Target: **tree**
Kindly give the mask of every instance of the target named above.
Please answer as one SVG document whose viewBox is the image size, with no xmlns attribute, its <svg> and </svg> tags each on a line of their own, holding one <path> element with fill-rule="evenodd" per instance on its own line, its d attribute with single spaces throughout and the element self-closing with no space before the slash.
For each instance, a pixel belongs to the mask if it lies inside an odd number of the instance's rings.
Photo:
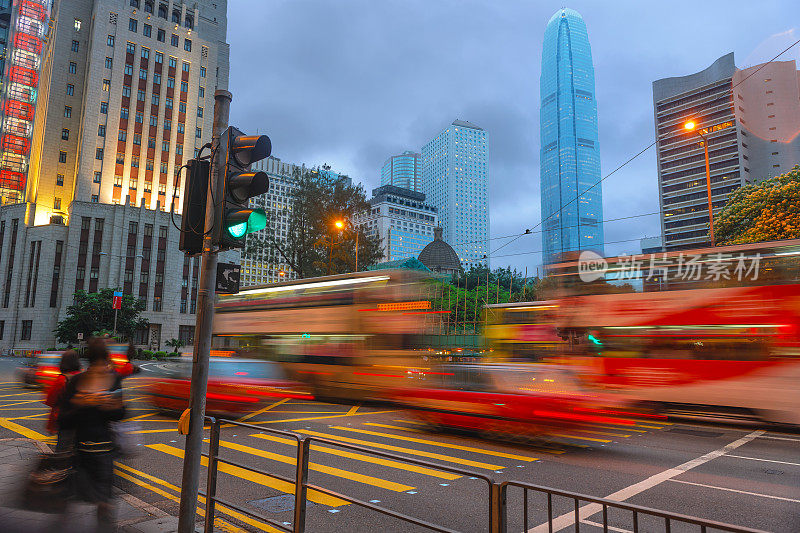
<svg viewBox="0 0 800 533">
<path fill-rule="evenodd" d="M 800 238 L 800 165 L 796 165 L 793 169 L 782 175 L 739 188 L 732 193 L 723 209 L 713 222 L 716 244 L 742 244 L 775 240 Z"/>
<path fill-rule="evenodd" d="M 73 304 L 68 307 L 66 317 L 59 322 L 57 327 L 54 331 L 59 342 L 65 344 L 77 341 L 78 333 L 83 333 L 85 340 L 96 331 L 112 330 L 114 323 L 114 311 L 112 307 L 114 288 L 106 288 L 94 293 L 88 293 L 82 290 L 75 292 Z M 149 322 L 138 315 L 147 308 L 145 300 L 135 298 L 130 295 L 123 295 L 121 308 L 117 313 L 117 332 L 119 337 L 130 339 L 137 330 L 148 327 Z"/>
<path fill-rule="evenodd" d="M 172 347 L 174 352 L 178 352 L 185 344 L 181 339 L 172 338 L 165 343 L 166 346 L 171 347 Z"/>
<path fill-rule="evenodd" d="M 288 213 L 288 226 L 285 238 L 279 238 L 275 230 L 267 230 L 265 239 L 256 238 L 248 242 L 247 254 L 271 262 L 285 262 L 301 278 L 325 275 L 328 269 L 329 255 L 333 274 L 355 271 L 355 247 L 358 240 L 358 270 L 362 270 L 380 260 L 382 253 L 379 239 L 366 234 L 354 225 L 354 216 L 370 208 L 362 185 L 353 186 L 341 177 L 318 169 L 301 171 L 297 169 L 294 176 L 295 184 L 292 196 L 292 206 Z M 334 223 L 338 220 L 345 221 L 345 226 L 342 231 L 335 230 Z M 335 244 L 331 250 L 326 244 L 330 238 Z"/>
</svg>

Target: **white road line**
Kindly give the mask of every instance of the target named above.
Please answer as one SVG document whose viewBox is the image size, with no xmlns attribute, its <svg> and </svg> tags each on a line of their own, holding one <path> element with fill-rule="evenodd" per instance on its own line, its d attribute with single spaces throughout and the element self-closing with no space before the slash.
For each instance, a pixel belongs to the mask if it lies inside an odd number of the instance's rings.
<svg viewBox="0 0 800 533">
<path fill-rule="evenodd" d="M 723 455 L 763 435 L 764 430 L 758 430 L 748 434 L 741 438 L 734 441 L 723 447 L 686 462 L 682 464 L 653 475 L 644 480 L 624 488 L 607 496 L 606 499 L 617 501 L 624 501 L 638 494 Z M 553 533 L 574 525 L 574 512 L 569 512 L 553 519 Z M 591 503 L 579 508 L 579 519 L 584 520 L 601 511 L 603 507 L 599 504 Z M 548 531 L 548 524 L 544 523 L 530 529 L 528 533 L 544 533 Z"/>
<path fill-rule="evenodd" d="M 633 533 L 632 531 L 612 526 L 608 525 L 607 528 L 610 531 L 614 531 L 618 533 Z M 581 524 L 591 525 L 603 529 L 603 523 L 594 522 L 589 520 L 581 520 Z"/>
<path fill-rule="evenodd" d="M 800 499 L 795 499 L 770 495 L 722 487 L 681 480 L 671 479 L 668 481 L 685 484 L 720 490 L 761 497 L 791 502 L 796 503 L 800 503 Z"/>
<path fill-rule="evenodd" d="M 796 442 L 800 442 L 800 439 L 796 438 L 779 437 L 775 436 L 765 435 L 764 436 L 760 436 L 760 438 L 777 440 L 788 441 Z"/>
<path fill-rule="evenodd" d="M 781 464 L 791 465 L 796 466 L 800 466 L 800 463 L 789 462 L 776 460 L 772 460 L 759 458 L 750 457 L 734 455 L 727 455 L 727 457 L 752 460 L 757 461 L 767 462 Z"/>
</svg>

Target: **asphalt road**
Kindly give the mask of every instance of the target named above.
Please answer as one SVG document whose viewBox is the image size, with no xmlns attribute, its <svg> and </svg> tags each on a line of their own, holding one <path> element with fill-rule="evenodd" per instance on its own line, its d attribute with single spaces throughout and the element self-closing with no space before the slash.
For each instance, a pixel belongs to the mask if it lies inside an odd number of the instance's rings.
<svg viewBox="0 0 800 533">
<path fill-rule="evenodd" d="M 245 416 L 243 421 L 268 428 L 328 438 L 482 474 L 497 480 L 515 480 L 602 497 L 610 497 L 630 503 L 769 531 L 800 532 L 800 434 L 756 428 L 678 422 L 612 426 L 551 436 L 556 442 L 548 445 L 487 440 L 472 436 L 431 432 L 407 413 L 388 406 L 370 406 L 279 400 Z M 470 475 L 455 474 L 325 444 L 316 444 L 311 447 L 310 483 L 459 531 L 486 531 L 488 518 L 487 483 Z M 126 379 L 126 403 L 130 419 L 138 426 L 141 453 L 117 462 L 117 485 L 137 497 L 172 514 L 177 514 L 184 438 L 177 433 L 176 420 L 155 411 L 140 393 L 153 364 L 144 364 L 144 373 Z M 221 465 L 218 481 L 218 496 L 289 525 L 292 519 L 292 485 L 230 465 Z M 296 448 L 291 438 L 237 426 L 222 429 L 221 456 L 249 466 L 293 478 Z M 0 438 L 24 436 L 44 439 L 47 408 L 40 401 L 41 393 L 18 385 L 13 374 L 17 361 L 0 359 Z M 425 531 L 420 528 L 324 494 L 309 490 L 308 531 Z M 528 529 L 539 532 L 547 517 L 545 496 L 530 494 L 528 508 Z M 217 514 L 226 522 L 251 531 L 276 531 L 221 505 Z M 522 490 L 510 489 L 508 500 L 509 531 L 523 530 Z M 609 512 L 611 531 L 632 531 L 631 514 Z M 583 518 L 580 531 L 601 531 L 602 513 L 596 512 Z M 572 502 L 554 497 L 553 512 L 556 517 L 572 511 Z M 639 531 L 662 531 L 664 523 L 642 520 Z M 556 531 L 575 531 L 567 519 L 556 522 Z M 675 526 L 672 531 L 699 530 Z"/>
</svg>

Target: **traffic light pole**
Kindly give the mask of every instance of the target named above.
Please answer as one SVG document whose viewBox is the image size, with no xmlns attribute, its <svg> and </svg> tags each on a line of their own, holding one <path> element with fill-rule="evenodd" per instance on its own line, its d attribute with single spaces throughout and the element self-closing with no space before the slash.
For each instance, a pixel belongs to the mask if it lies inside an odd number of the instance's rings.
<svg viewBox="0 0 800 533">
<path fill-rule="evenodd" d="M 206 396 L 212 335 L 212 328 L 218 248 L 212 241 L 212 228 L 223 222 L 215 219 L 216 207 L 213 202 L 222 202 L 225 178 L 224 161 L 220 164 L 220 157 L 224 159 L 225 155 L 218 150 L 221 136 L 228 126 L 230 104 L 232 99 L 231 92 L 218 89 L 215 94 L 212 146 L 211 175 L 208 183 L 200 280 L 197 298 L 198 302 L 190 395 L 190 417 L 189 432 L 186 437 L 179 514 L 178 533 L 195 533 L 195 527 L 199 485 Z"/>
</svg>

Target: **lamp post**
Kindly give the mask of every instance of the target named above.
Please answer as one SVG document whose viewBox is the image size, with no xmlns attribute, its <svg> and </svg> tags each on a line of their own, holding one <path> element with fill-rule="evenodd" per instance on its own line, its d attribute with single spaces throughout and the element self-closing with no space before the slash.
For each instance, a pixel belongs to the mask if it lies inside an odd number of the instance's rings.
<svg viewBox="0 0 800 533">
<path fill-rule="evenodd" d="M 704 129 L 697 129 L 695 122 L 690 120 L 684 124 L 684 129 L 691 132 L 695 132 L 701 139 L 704 150 L 705 167 L 707 191 L 707 197 L 709 216 L 709 235 L 712 247 L 715 246 L 715 241 L 713 223 L 713 210 L 711 184 L 707 134 L 708 136 L 708 130 Z"/>
<path fill-rule="evenodd" d="M 328 262 L 327 275 L 331 275 L 332 271 L 332 253 L 333 247 L 342 243 L 341 236 L 341 231 L 344 227 L 344 220 L 336 220 L 333 225 L 335 229 L 339 231 L 340 240 L 335 241 L 333 235 L 328 235 L 318 240 L 315 245 L 323 245 L 328 247 L 329 251 L 329 258 Z"/>
</svg>

